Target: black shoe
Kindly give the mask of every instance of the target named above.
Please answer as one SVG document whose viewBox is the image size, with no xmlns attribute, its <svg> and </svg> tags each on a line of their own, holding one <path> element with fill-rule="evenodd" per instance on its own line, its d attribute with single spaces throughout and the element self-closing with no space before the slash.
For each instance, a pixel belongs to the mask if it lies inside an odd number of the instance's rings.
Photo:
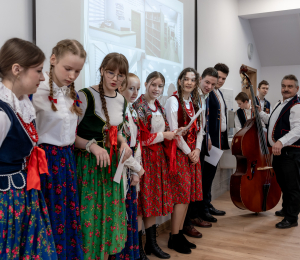
<svg viewBox="0 0 300 260">
<path fill-rule="evenodd" d="M 142 235 L 142 231 L 137 232 L 139 233 L 139 248 L 140 258 L 137 260 L 149 260 L 145 253 L 143 248 L 142 237 L 143 233 Z"/>
<path fill-rule="evenodd" d="M 292 223 L 285 219 L 282 220 L 282 221 L 276 224 L 276 228 L 283 229 L 285 229 L 293 227 L 298 226 L 298 222 L 297 221 Z"/>
<path fill-rule="evenodd" d="M 181 234 L 177 234 L 173 235 L 170 234 L 169 240 L 168 243 L 168 248 L 173 249 L 177 252 L 183 254 L 191 254 L 192 251 L 191 250 L 188 246 L 183 243 Z"/>
<path fill-rule="evenodd" d="M 282 208 L 280 211 L 276 211 L 275 214 L 277 216 L 281 217 L 285 217 L 285 214 Z"/>
<path fill-rule="evenodd" d="M 163 259 L 169 259 L 170 257 L 170 255 L 162 251 L 162 250 L 158 245 L 156 239 L 156 224 L 153 225 L 153 226 L 147 229 L 145 229 L 146 233 L 146 238 L 145 251 L 146 255 L 151 255 L 152 252 L 156 257 Z"/>
<path fill-rule="evenodd" d="M 183 230 L 179 230 L 179 234 L 180 234 L 182 238 L 182 242 L 189 248 L 192 249 L 196 249 L 196 245 L 188 241 L 187 239 L 184 235 Z"/>
<path fill-rule="evenodd" d="M 205 221 L 212 222 L 214 223 L 217 222 L 217 219 L 213 217 L 210 213 L 206 213 L 200 217 Z"/>
<path fill-rule="evenodd" d="M 226 214 L 226 212 L 224 211 L 218 210 L 213 207 L 209 208 L 209 213 L 212 215 L 222 216 Z"/>
</svg>

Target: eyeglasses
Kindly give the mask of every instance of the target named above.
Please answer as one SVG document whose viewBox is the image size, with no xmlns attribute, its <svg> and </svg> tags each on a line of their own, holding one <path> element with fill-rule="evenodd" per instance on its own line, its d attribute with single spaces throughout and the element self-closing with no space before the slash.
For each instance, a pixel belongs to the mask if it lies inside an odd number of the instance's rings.
<svg viewBox="0 0 300 260">
<path fill-rule="evenodd" d="M 117 75 L 112 72 L 113 71 L 106 70 L 106 74 L 109 79 L 113 79 L 116 75 L 117 76 L 117 80 L 121 82 L 123 82 L 125 78 L 125 75 L 121 74 L 119 74 Z"/>
</svg>

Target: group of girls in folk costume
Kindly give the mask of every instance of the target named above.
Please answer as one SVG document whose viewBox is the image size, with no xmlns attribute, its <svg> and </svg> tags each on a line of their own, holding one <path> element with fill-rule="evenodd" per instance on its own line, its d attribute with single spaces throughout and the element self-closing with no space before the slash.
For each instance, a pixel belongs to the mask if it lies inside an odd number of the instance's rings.
<svg viewBox="0 0 300 260">
<path fill-rule="evenodd" d="M 168 246 L 180 253 L 191 253 L 190 249 L 196 246 L 183 237 L 182 228 L 188 202 L 202 199 L 201 170 L 199 156 L 202 135 L 199 118 L 181 137 L 175 133 L 187 125 L 198 110 L 198 72 L 189 68 L 184 70 L 178 77 L 178 92 L 168 99 L 165 112 L 158 99 L 163 93 L 165 82 L 164 76 L 156 71 L 149 74 L 145 83 L 146 93 L 137 99 L 140 83 L 137 76 L 128 72 L 129 68 L 128 61 L 122 54 L 112 53 L 105 56 L 99 69 L 101 75 L 100 84 L 76 92 L 74 83 L 84 65 L 86 54 L 81 44 L 75 40 L 61 40 L 52 50 L 49 72 L 42 72 L 45 57 L 42 51 L 31 43 L 15 38 L 7 41 L 0 50 L 0 151 L 0 259 L 109 259 L 137 259 L 148 260 L 147 255 L 153 254 L 164 259 L 171 257 L 158 246 L 156 239 L 156 216 L 164 216 L 172 212 L 172 229 Z M 120 181 L 114 179 L 122 151 L 124 155 L 122 161 L 125 165 Z M 144 220 L 146 243 L 144 248 L 142 242 L 142 224 Z M 32 103 L 28 97 L 32 93 Z"/>
<path fill-rule="evenodd" d="M 56 251 L 59 259 L 83 259 L 82 237 L 80 225 L 79 204 L 77 186 L 76 166 L 74 152 L 74 146 L 78 117 L 81 113 L 81 109 L 77 105 L 78 99 L 75 89 L 74 82 L 79 75 L 85 62 L 86 54 L 81 44 L 75 40 L 62 40 L 53 48 L 50 60 L 50 68 L 49 72 L 44 73 L 45 80 L 40 86 L 31 99 L 36 110 L 36 120 L 37 130 L 40 138 L 38 144 L 45 151 L 48 163 L 49 175 L 41 175 L 42 190 L 48 207 L 56 248 Z"/>
<path fill-rule="evenodd" d="M 196 245 L 189 242 L 183 234 L 183 225 L 190 201 L 198 201 L 202 200 L 202 181 L 200 159 L 200 153 L 203 136 L 200 117 L 196 119 L 189 129 L 186 135 L 176 137 L 177 152 L 176 150 L 177 171 L 174 173 L 170 172 L 170 181 L 174 206 L 174 210 L 171 216 L 171 232 L 168 244 L 168 247 L 182 253 L 187 254 L 191 253 L 191 249 L 195 249 Z M 192 117 L 198 112 L 199 108 L 198 104 L 199 100 L 198 87 L 200 77 L 196 70 L 190 68 L 186 68 L 179 74 L 177 85 L 177 93 L 174 93 L 167 101 L 165 106 L 167 119 L 170 125 L 170 130 L 174 131 L 180 127 L 184 127 L 190 123 Z"/>
<path fill-rule="evenodd" d="M 44 54 L 38 47 L 31 43 L 17 38 L 13 38 L 7 41 L 0 50 L 0 76 L 2 80 L 0 84 L 0 235 L 0 259 L 57 259 L 56 251 L 47 207 L 41 189 L 39 172 L 47 173 L 47 164 L 44 151 L 36 146 L 39 141 L 39 137 L 35 129 L 34 121 L 36 117 L 34 108 L 28 96 L 36 91 L 40 83 L 44 78 L 42 71 L 45 58 Z"/>
<path fill-rule="evenodd" d="M 124 187 L 122 182 L 118 183 L 113 181 L 116 171 L 119 159 L 119 155 L 118 151 L 125 149 L 125 153 L 123 161 L 127 160 L 132 154 L 132 150 L 127 144 L 126 140 L 122 135 L 122 130 L 127 104 L 127 102 L 123 96 L 116 91 L 121 85 L 124 80 L 127 85 L 128 65 L 128 61 L 122 54 L 110 53 L 104 58 L 100 67 L 101 79 L 99 85 L 94 86 L 80 90 L 79 95 L 81 102 L 80 106 L 83 112 L 80 116 L 75 146 L 78 148 L 76 152 L 79 196 L 81 206 L 80 211 L 81 218 L 85 259 L 107 259 L 109 255 L 120 253 L 125 246 L 127 232 Z"/>
</svg>

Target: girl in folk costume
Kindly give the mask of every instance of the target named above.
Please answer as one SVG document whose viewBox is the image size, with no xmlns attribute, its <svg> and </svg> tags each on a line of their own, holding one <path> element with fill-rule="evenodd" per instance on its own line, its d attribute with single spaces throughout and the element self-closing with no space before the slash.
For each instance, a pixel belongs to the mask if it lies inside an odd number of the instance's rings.
<svg viewBox="0 0 300 260">
<path fill-rule="evenodd" d="M 192 125 L 185 136 L 176 138 L 177 150 L 176 154 L 177 170 L 174 174 L 170 174 L 170 178 L 173 201 L 175 205 L 174 210 L 171 216 L 171 235 L 169 240 L 168 247 L 180 253 L 189 254 L 192 249 L 197 247 L 188 241 L 183 234 L 183 225 L 189 202 L 202 200 L 202 184 L 201 167 L 199 159 L 201 146 L 203 135 L 202 131 L 199 127 L 200 125 L 200 117 Z M 199 75 L 193 68 L 185 68 L 178 77 L 177 88 L 178 92 L 168 99 L 165 106 L 167 119 L 170 125 L 170 130 L 175 130 L 181 127 L 188 125 L 191 119 L 199 111 L 198 100 L 198 89 Z"/>
<path fill-rule="evenodd" d="M 42 190 L 49 210 L 51 223 L 55 241 L 57 253 L 59 259 L 83 259 L 82 236 L 80 223 L 76 168 L 74 152 L 74 146 L 78 117 L 81 113 L 78 103 L 79 101 L 75 90 L 74 81 L 79 75 L 85 61 L 86 53 L 81 45 L 77 40 L 61 40 L 53 49 L 50 61 L 50 69 L 49 73 L 44 73 L 45 81 L 41 85 L 36 94 L 33 95 L 32 101 L 37 113 L 37 130 L 40 137 L 38 144 L 46 153 L 50 176 L 42 176 Z"/>
<path fill-rule="evenodd" d="M 94 86 L 80 90 L 79 95 L 82 102 L 80 106 L 82 109 L 83 113 L 80 117 L 75 146 L 79 148 L 76 153 L 79 194 L 81 205 L 81 222 L 83 229 L 84 259 L 108 259 L 108 256 L 114 254 L 121 252 L 125 246 L 126 236 L 126 214 L 124 190 L 123 182 L 119 183 L 114 181 L 114 176 L 116 172 L 119 160 L 118 151 L 125 151 L 123 162 L 131 156 L 132 152 L 126 141 L 122 136 L 122 129 L 126 111 L 127 103 L 123 96 L 116 92 L 123 82 L 127 85 L 128 62 L 124 55 L 117 53 L 110 53 L 104 58 L 100 67 L 101 79 L 99 85 Z"/>
<path fill-rule="evenodd" d="M 127 87 L 124 83 L 118 90 L 125 98 L 128 103 L 126 110 L 125 121 L 123 131 L 127 139 L 127 142 L 130 146 L 133 152 L 133 157 L 130 157 L 124 164 L 128 167 L 127 174 L 127 178 L 123 179 L 128 182 L 126 202 L 127 220 L 127 239 L 125 247 L 121 253 L 111 257 L 110 259 L 130 259 L 134 260 L 140 258 L 139 251 L 138 223 L 137 218 L 137 187 L 136 186 L 139 182 L 140 177 L 144 174 L 144 170 L 141 164 L 141 154 L 140 133 L 138 125 L 138 119 L 136 111 L 133 109 L 132 104 L 137 98 L 140 87 L 140 80 L 134 73 L 128 73 L 128 82 Z"/>
<path fill-rule="evenodd" d="M 149 255 L 152 253 L 158 257 L 165 259 L 170 258 L 170 255 L 161 250 L 156 241 L 156 216 L 163 216 L 171 213 L 173 209 L 171 192 L 169 182 L 168 166 L 164 152 L 163 145 L 164 139 L 171 140 L 175 137 L 175 133 L 169 131 L 169 127 L 165 115 L 164 110 L 157 99 L 163 92 L 165 81 L 164 76 L 160 73 L 156 71 L 149 74 L 145 83 L 146 91 L 145 95 L 141 95 L 133 105 L 138 114 L 142 145 L 142 161 L 145 172 L 140 181 L 140 190 L 138 198 L 138 219 L 139 223 L 140 251 L 140 259 L 148 259 L 144 252 Z M 145 252 L 142 245 L 142 220 L 144 220 L 146 235 L 146 239 Z"/>
<path fill-rule="evenodd" d="M 42 71 L 45 58 L 44 54 L 38 47 L 31 43 L 17 38 L 13 38 L 7 41 L 0 50 L 0 76 L 2 80 L 0 84 L 0 235 L 0 259 L 57 259 L 48 211 L 41 189 L 39 172 L 48 174 L 46 157 L 44 151 L 36 146 L 39 138 L 34 125 L 35 111 L 28 96 L 36 91 L 40 83 L 44 78 Z"/>
</svg>

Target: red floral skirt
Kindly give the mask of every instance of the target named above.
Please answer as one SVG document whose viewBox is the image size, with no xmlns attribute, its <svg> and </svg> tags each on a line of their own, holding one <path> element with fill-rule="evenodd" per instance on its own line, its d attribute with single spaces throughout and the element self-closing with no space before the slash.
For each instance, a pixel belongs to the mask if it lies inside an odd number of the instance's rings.
<svg viewBox="0 0 300 260">
<path fill-rule="evenodd" d="M 199 201 L 203 200 L 202 183 L 202 177 L 200 159 L 196 165 L 192 165 L 191 161 L 189 159 L 188 155 L 184 154 L 180 149 L 177 149 L 176 155 L 177 167 L 177 174 L 171 174 L 170 177 L 173 201 L 174 204 L 187 204 L 191 201 Z"/>
<path fill-rule="evenodd" d="M 145 146 L 143 147 L 142 152 L 142 157 L 143 167 L 145 171 L 144 175 L 140 178 L 140 191 L 138 197 L 138 215 L 142 215 L 143 217 L 158 216 L 164 216 L 173 211 L 173 206 L 172 195 L 170 187 L 170 183 L 168 170 L 169 166 L 167 163 L 163 148 L 162 143 L 157 143 L 158 151 L 154 151 Z"/>
</svg>

